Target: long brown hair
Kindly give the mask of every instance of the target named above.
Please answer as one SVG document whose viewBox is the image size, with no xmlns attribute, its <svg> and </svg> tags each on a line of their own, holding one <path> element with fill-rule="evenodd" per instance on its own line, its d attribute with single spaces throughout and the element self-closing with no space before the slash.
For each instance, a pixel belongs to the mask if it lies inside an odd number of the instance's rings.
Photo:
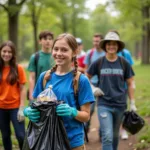
<svg viewBox="0 0 150 150">
<path fill-rule="evenodd" d="M 69 46 L 72 50 L 73 52 L 77 52 L 76 51 L 78 47 L 75 37 L 73 35 L 66 33 L 62 33 L 64 34 L 61 34 L 55 39 L 53 43 L 52 50 L 53 50 L 55 44 L 58 40 L 65 39 L 65 40 Z M 78 65 L 76 56 L 75 55 L 72 59 L 72 60 L 74 63 L 74 68 L 75 66 L 74 73 L 73 71 L 74 77 L 75 77 L 77 73 Z M 50 74 L 47 76 L 45 76 L 45 79 L 48 80 L 50 76 L 51 73 L 55 71 L 56 71 L 57 67 L 57 65 L 55 65 L 51 70 Z"/>
<path fill-rule="evenodd" d="M 18 80 L 18 74 L 16 60 L 16 49 L 14 43 L 11 41 L 7 41 L 3 43 L 2 43 L 0 47 L 0 82 L 2 82 L 2 75 L 3 71 L 2 73 L 4 66 L 4 62 L 1 56 L 1 51 L 3 47 L 7 46 L 11 48 L 12 53 L 12 57 L 9 63 L 10 69 L 10 71 L 8 75 L 6 80 L 7 80 L 8 83 L 12 85 L 16 83 Z"/>
</svg>

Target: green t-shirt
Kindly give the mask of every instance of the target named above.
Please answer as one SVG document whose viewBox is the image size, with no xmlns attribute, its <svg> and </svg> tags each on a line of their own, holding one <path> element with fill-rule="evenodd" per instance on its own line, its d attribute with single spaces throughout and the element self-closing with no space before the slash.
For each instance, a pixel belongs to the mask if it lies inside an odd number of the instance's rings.
<svg viewBox="0 0 150 150">
<path fill-rule="evenodd" d="M 39 55 L 38 62 L 35 66 L 35 54 L 32 55 L 30 59 L 30 61 L 28 67 L 28 71 L 32 72 L 36 72 L 37 69 L 36 79 L 36 81 L 41 73 L 50 69 L 54 66 L 54 60 L 51 54 L 52 53 L 44 53 L 43 51 L 39 51 Z"/>
</svg>

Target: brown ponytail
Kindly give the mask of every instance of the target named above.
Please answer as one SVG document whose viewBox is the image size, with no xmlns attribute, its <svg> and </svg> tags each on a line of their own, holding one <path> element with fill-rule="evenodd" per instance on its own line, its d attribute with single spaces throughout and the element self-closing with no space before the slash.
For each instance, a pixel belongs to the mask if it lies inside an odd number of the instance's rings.
<svg viewBox="0 0 150 150">
<path fill-rule="evenodd" d="M 53 68 L 47 71 L 44 77 L 44 80 L 49 80 L 52 72 L 55 72 L 57 68 L 57 65 L 56 65 L 54 66 L 53 67 Z"/>
</svg>

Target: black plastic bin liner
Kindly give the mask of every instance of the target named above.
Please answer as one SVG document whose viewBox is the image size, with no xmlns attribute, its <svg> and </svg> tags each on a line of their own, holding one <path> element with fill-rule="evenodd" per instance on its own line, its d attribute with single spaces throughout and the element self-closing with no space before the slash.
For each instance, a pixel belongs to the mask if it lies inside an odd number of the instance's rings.
<svg viewBox="0 0 150 150">
<path fill-rule="evenodd" d="M 23 150 L 71 150 L 67 136 L 63 123 L 60 117 L 56 115 L 56 106 L 60 103 L 59 101 L 53 102 L 42 102 L 38 101 L 40 102 L 35 102 L 31 104 L 31 107 L 40 110 L 40 120 L 38 123 L 34 123 L 30 121 L 27 129 L 26 136 L 24 142 Z"/>
<path fill-rule="evenodd" d="M 139 116 L 136 112 L 132 111 L 126 111 L 124 114 L 123 124 L 123 128 L 129 132 L 134 135 L 135 134 L 139 132 L 143 127 L 145 124 L 145 122 L 143 118 Z"/>
</svg>

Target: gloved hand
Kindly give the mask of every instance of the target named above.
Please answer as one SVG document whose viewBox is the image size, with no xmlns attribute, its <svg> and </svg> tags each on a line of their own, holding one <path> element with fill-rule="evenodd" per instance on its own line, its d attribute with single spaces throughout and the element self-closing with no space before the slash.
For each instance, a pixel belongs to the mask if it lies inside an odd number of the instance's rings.
<svg viewBox="0 0 150 150">
<path fill-rule="evenodd" d="M 25 116 L 29 118 L 29 120 L 31 120 L 33 122 L 38 122 L 40 118 L 40 111 L 38 109 L 29 107 L 26 107 L 23 112 Z"/>
<path fill-rule="evenodd" d="M 103 91 L 99 88 L 94 86 L 94 85 L 91 84 L 92 91 L 95 97 L 96 96 L 100 96 L 104 95 Z"/>
<path fill-rule="evenodd" d="M 137 109 L 135 105 L 135 101 L 134 100 L 130 100 L 130 110 L 133 111 L 137 111 Z"/>
<path fill-rule="evenodd" d="M 78 113 L 77 109 L 69 106 L 68 104 L 59 104 L 56 108 L 56 112 L 58 116 L 69 116 L 76 117 Z"/>
<path fill-rule="evenodd" d="M 23 112 L 24 108 L 25 107 L 21 106 L 18 111 L 17 116 L 17 120 L 20 122 L 24 121 L 25 119 L 24 113 Z"/>
</svg>

